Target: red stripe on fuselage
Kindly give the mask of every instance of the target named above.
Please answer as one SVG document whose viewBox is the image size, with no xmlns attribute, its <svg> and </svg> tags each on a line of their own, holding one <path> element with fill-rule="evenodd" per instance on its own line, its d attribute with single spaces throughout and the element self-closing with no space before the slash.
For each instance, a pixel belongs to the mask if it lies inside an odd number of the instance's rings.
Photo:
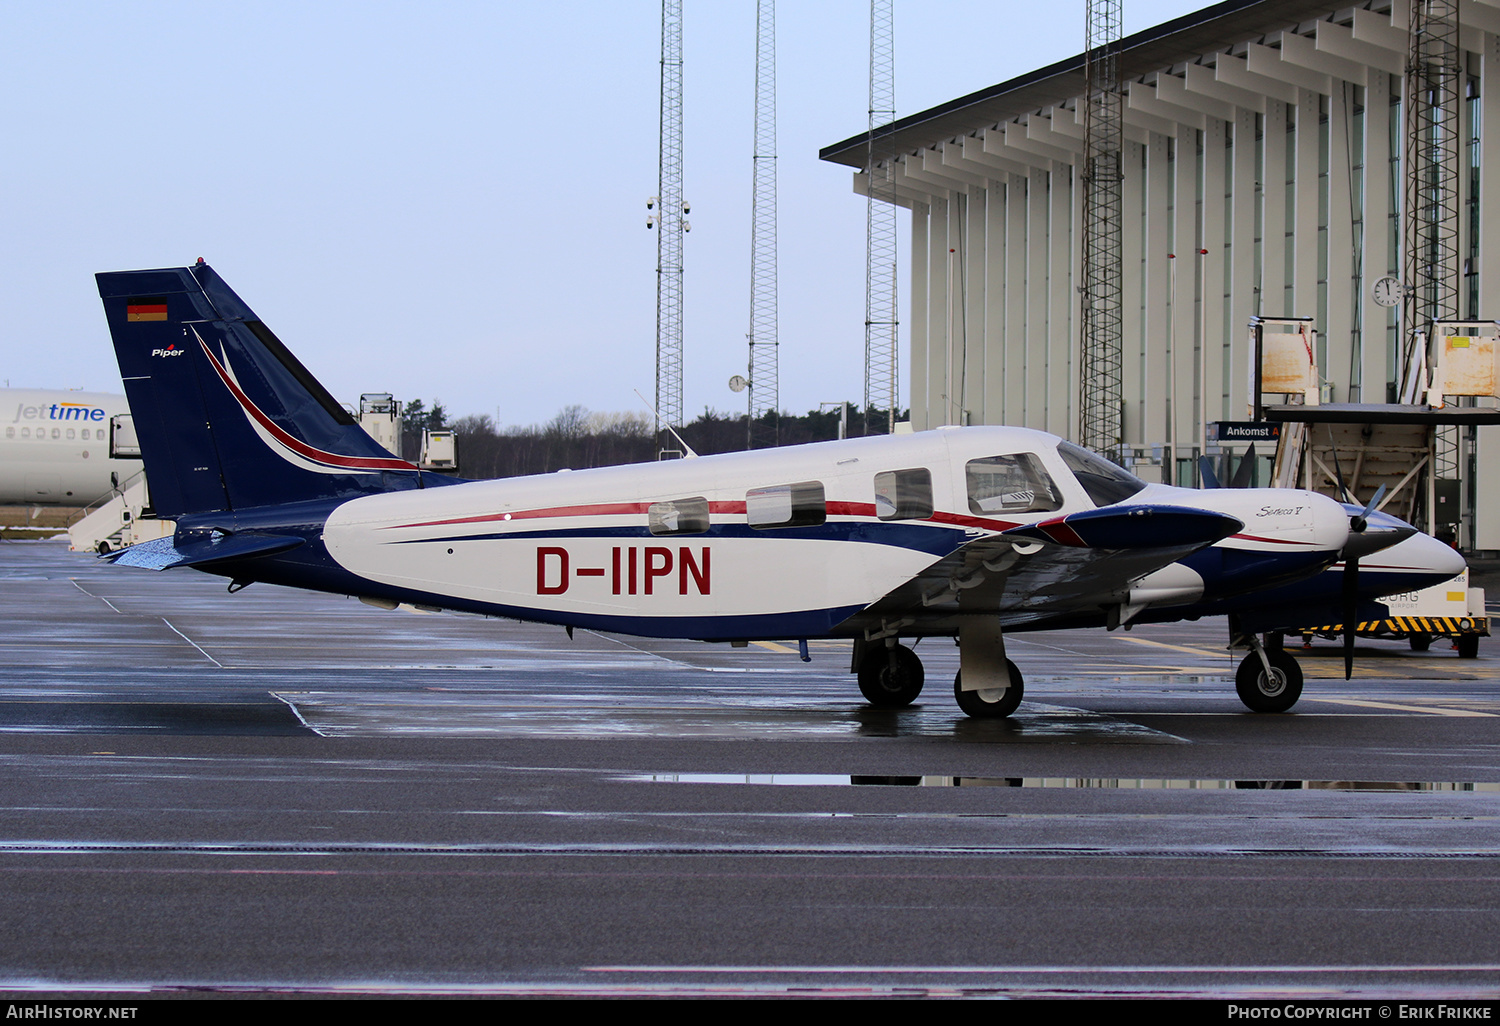
<svg viewBox="0 0 1500 1026">
<path fill-rule="evenodd" d="M 200 344 L 219 377 L 248 415 L 252 417 L 281 443 L 299 455 L 310 460 L 345 469 L 418 471 L 418 467 L 403 460 L 391 458 L 367 457 L 354 457 L 325 452 L 295 438 L 282 429 L 256 406 L 235 383 L 226 370 L 214 356 L 205 342 L 199 337 Z"/>
<path fill-rule="evenodd" d="M 386 526 L 383 530 L 490 523 L 531 519 L 639 515 L 647 512 L 651 504 L 644 502 L 602 503 L 520 510 Z M 936 512 L 924 520 L 903 521 L 910 523 L 925 523 L 982 528 L 999 532 L 1018 525 L 1014 522 L 1000 521 L 943 512 Z M 830 501 L 825 504 L 827 516 L 875 517 L 875 505 L 871 503 Z M 742 499 L 709 502 L 710 514 L 742 515 L 746 513 L 746 504 Z"/>
</svg>

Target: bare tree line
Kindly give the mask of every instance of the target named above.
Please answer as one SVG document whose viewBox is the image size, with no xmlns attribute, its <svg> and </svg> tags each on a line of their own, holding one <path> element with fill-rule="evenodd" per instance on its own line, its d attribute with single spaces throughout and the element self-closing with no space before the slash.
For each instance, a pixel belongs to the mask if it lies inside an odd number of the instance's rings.
<svg viewBox="0 0 1500 1026">
<path fill-rule="evenodd" d="M 500 426 L 488 414 L 471 414 L 449 421 L 440 402 L 428 407 L 419 399 L 407 405 L 407 446 L 419 446 L 422 428 L 452 428 L 457 434 L 461 477 L 470 478 L 498 478 L 655 461 L 662 447 L 656 438 L 653 419 L 646 413 L 599 413 L 571 404 L 544 425 Z M 744 450 L 747 436 L 746 416 L 706 410 L 679 432 L 690 446 L 701 455 Z M 812 411 L 800 417 L 782 412 L 777 419 L 781 446 L 838 438 L 839 412 Z M 866 419 L 858 407 L 851 407 L 849 433 L 860 434 Z M 883 433 L 886 418 L 884 410 L 871 410 L 871 433 Z"/>
</svg>

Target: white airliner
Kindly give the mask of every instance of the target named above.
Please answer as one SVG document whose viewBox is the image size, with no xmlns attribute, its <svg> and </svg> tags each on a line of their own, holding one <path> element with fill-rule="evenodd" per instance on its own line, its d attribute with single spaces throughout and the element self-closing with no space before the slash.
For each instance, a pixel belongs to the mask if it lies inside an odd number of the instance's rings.
<svg viewBox="0 0 1500 1026">
<path fill-rule="evenodd" d="M 1186 489 L 1151 484 L 1056 436 L 1019 428 L 978 426 L 505 480 L 461 482 L 424 472 L 378 446 L 211 268 L 201 262 L 190 268 L 104 273 L 97 277 L 159 515 L 177 522 L 176 536 L 138 545 L 115 557 L 119 563 L 156 569 L 187 566 L 231 579 L 230 592 L 258 580 L 354 596 L 387 608 L 405 603 L 631 634 L 737 643 L 766 639 L 850 638 L 860 691 L 876 707 L 909 705 L 923 688 L 923 665 L 903 638 L 957 637 L 961 670 L 952 687 L 960 709 L 975 717 L 1007 716 L 1022 699 L 1023 678 L 1004 648 L 1009 632 L 1228 616 L 1230 637 L 1251 649 L 1237 673 L 1237 693 L 1256 712 L 1284 712 L 1298 699 L 1303 679 L 1295 658 L 1256 637 L 1338 616 L 1345 625 L 1376 618 L 1374 598 L 1445 581 L 1465 568 L 1449 547 L 1392 517 L 1315 494 L 1289 489 Z"/>
<path fill-rule="evenodd" d="M 113 460 L 109 458 L 111 417 L 130 413 L 126 396 L 76 391 L 19 389 L 0 389 L 0 504 L 85 506 L 108 494 L 116 482 L 122 485 L 143 469 L 140 459 Z"/>
</svg>

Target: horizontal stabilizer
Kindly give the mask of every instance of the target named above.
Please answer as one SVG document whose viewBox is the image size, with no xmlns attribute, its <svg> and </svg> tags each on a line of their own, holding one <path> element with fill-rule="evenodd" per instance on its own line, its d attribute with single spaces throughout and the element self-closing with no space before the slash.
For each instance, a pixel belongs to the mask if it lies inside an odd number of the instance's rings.
<svg viewBox="0 0 1500 1026">
<path fill-rule="evenodd" d="M 123 565 L 141 567 L 158 571 L 180 566 L 206 567 L 211 564 L 269 555 L 289 550 L 302 544 L 304 540 L 300 537 L 251 532 L 229 535 L 214 533 L 189 540 L 174 536 L 142 543 L 109 555 L 109 561 Z"/>
<path fill-rule="evenodd" d="M 1076 513 L 1005 531 L 1004 536 L 1010 538 L 1026 538 L 1077 548 L 1118 549 L 1149 549 L 1188 546 L 1200 547 L 1212 544 L 1243 529 L 1243 521 L 1223 513 L 1186 507 L 1163 505 L 1129 505 L 1107 507 Z"/>
</svg>

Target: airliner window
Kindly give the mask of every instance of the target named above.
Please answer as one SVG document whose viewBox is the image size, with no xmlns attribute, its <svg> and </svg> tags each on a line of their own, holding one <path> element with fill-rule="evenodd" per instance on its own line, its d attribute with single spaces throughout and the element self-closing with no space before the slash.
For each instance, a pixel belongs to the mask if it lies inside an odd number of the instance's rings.
<svg viewBox="0 0 1500 1026">
<path fill-rule="evenodd" d="M 1065 463 L 1097 506 L 1105 506 L 1127 499 L 1146 487 L 1145 483 L 1117 465 L 1072 443 L 1062 441 L 1058 450 Z"/>
<path fill-rule="evenodd" d="M 709 506 L 705 497 L 694 497 L 684 499 L 654 503 L 648 507 L 648 529 L 652 535 L 702 534 L 709 530 Z"/>
<path fill-rule="evenodd" d="M 1060 508 L 1061 502 L 1056 487 L 1036 456 L 1028 452 L 969 461 L 966 467 L 966 475 L 969 505 L 972 512 L 985 515 L 1052 511 Z"/>
<path fill-rule="evenodd" d="M 877 473 L 874 482 L 876 516 L 881 520 L 920 519 L 931 517 L 933 510 L 931 472 L 924 468 Z"/>
<path fill-rule="evenodd" d="M 814 481 L 749 490 L 746 497 L 747 523 L 753 528 L 760 529 L 822 525 L 826 518 L 825 492 L 822 483 Z"/>
</svg>

